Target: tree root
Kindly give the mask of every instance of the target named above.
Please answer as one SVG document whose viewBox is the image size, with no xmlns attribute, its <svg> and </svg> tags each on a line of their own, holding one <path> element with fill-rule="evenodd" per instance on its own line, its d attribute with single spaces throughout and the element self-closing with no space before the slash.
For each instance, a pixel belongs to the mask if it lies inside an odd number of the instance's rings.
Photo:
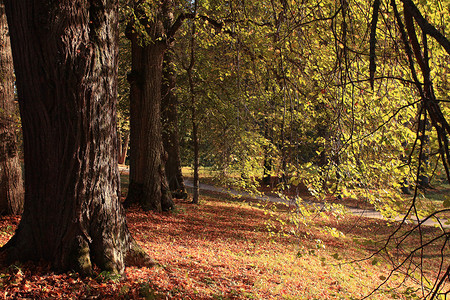
<svg viewBox="0 0 450 300">
<path fill-rule="evenodd" d="M 126 266 L 146 267 L 149 268 L 157 265 L 158 263 L 154 260 L 146 253 L 142 247 L 138 245 L 136 241 L 133 241 L 130 249 L 127 254 L 125 258 L 125 262 Z"/>
</svg>

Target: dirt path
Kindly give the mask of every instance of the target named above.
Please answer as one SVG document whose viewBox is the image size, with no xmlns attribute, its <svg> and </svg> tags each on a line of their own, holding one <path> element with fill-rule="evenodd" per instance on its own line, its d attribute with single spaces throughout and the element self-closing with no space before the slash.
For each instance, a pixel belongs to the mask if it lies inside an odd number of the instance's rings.
<svg viewBox="0 0 450 300">
<path fill-rule="evenodd" d="M 200 190 L 204 190 L 209 191 L 229 194 L 236 197 L 242 197 L 249 198 L 257 200 L 266 201 L 277 203 L 294 204 L 293 200 L 284 199 L 279 197 L 264 195 L 266 196 L 261 196 L 255 195 L 245 192 L 233 190 L 202 183 L 200 183 Z M 379 219 L 385 219 L 380 212 L 375 210 L 350 207 L 346 206 L 347 211 L 353 215 L 363 217 Z M 423 225 L 428 226 L 435 226 L 439 224 L 434 221 L 429 219 L 422 223 Z M 324 204 L 306 200 L 302 200 L 307 203 L 307 204 L 317 206 L 321 208 Z M 193 183 L 191 180 L 185 179 L 185 185 L 189 188 L 193 188 Z M 404 216 L 399 216 L 394 219 L 396 221 L 402 221 Z M 443 228 L 450 228 L 450 225 L 443 224 Z M 444 223 L 445 223 L 445 220 L 440 220 Z"/>
<path fill-rule="evenodd" d="M 254 195 L 247 192 L 233 190 L 215 186 L 203 183 L 200 183 L 200 190 L 222 193 L 231 195 L 235 197 L 243 197 L 263 201 L 268 201 L 276 203 L 294 204 L 293 200 L 283 199 L 279 197 L 266 195 L 262 196 Z M 347 211 L 353 215 L 363 217 L 379 219 L 385 219 L 381 214 L 381 213 L 375 210 L 350 207 L 346 206 Z M 128 166 L 119 165 L 119 169 L 122 174 L 129 174 Z M 439 224 L 434 221 L 429 219 L 422 224 L 428 226 L 435 226 Z M 316 206 L 323 207 L 323 204 L 306 200 L 304 200 L 305 203 Z M 185 184 L 187 188 L 193 188 L 193 183 L 190 179 L 185 179 Z M 404 217 L 399 216 L 394 219 L 396 221 L 402 221 Z M 445 228 L 450 228 L 450 224 L 448 225 L 443 224 L 442 226 Z M 445 220 L 440 220 L 444 223 L 445 223 Z"/>
</svg>

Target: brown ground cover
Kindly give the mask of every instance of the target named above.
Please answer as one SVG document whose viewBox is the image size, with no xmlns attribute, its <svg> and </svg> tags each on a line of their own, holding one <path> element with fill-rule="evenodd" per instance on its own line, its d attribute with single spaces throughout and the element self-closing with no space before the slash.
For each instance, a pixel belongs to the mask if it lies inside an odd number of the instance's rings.
<svg viewBox="0 0 450 300">
<path fill-rule="evenodd" d="M 203 195 L 199 206 L 179 201 L 174 212 L 162 213 L 144 212 L 134 207 L 127 211 L 128 223 L 134 236 L 150 255 L 159 262 L 159 266 L 150 269 L 130 267 L 122 277 L 100 272 L 95 278 L 83 278 L 75 273 L 53 273 L 46 265 L 29 263 L 0 267 L 0 297 L 4 299 L 353 299 L 358 299 L 370 293 L 387 276 L 390 265 L 380 255 L 377 262 L 373 259 L 356 261 L 367 257 L 380 246 L 394 226 L 384 221 L 358 218 L 350 216 L 338 218 L 324 215 L 311 216 L 306 225 L 291 223 L 293 215 L 286 209 L 263 208 L 258 204 L 233 201 L 225 195 L 209 196 Z M 402 299 L 415 299 L 410 297 L 417 284 L 408 279 L 398 290 L 388 291 L 392 287 L 402 282 L 403 278 L 399 272 L 392 280 L 369 299 L 389 299 L 396 296 Z M 0 222 L 0 246 L 11 237 L 19 221 L 17 217 L 1 217 Z M 439 248 L 435 247 L 428 253 L 433 263 L 428 265 L 427 272 L 432 273 L 438 264 Z M 334 227 L 341 231 L 337 234 L 331 234 L 324 229 Z M 415 245 L 413 239 L 408 247 Z"/>
</svg>

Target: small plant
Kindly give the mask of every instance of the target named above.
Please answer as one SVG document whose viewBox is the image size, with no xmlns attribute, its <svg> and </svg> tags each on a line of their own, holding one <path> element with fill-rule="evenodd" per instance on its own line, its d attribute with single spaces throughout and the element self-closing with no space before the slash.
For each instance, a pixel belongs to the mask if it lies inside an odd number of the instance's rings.
<svg viewBox="0 0 450 300">
<path fill-rule="evenodd" d="M 172 213 L 176 215 L 184 214 L 185 212 L 185 208 L 177 206 L 178 207 L 174 207 L 176 208 L 172 210 Z"/>
<path fill-rule="evenodd" d="M 13 226 L 9 225 L 8 225 L 5 227 L 1 228 L 1 229 L 0 233 L 4 235 L 12 235 L 14 232 Z"/>
<path fill-rule="evenodd" d="M 148 300 L 152 300 L 157 299 L 159 298 L 157 293 L 153 290 L 148 282 L 144 282 L 146 283 L 141 283 L 139 289 L 139 295 L 145 299 Z"/>
<path fill-rule="evenodd" d="M 121 275 L 119 274 L 108 271 L 103 271 L 97 276 L 96 280 L 102 282 L 117 282 L 121 279 Z"/>
</svg>

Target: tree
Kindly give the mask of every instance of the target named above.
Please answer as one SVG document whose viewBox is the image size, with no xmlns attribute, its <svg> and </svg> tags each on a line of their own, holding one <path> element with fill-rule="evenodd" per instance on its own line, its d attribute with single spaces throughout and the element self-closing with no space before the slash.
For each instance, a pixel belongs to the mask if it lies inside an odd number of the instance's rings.
<svg viewBox="0 0 450 300">
<path fill-rule="evenodd" d="M 132 66 L 128 79 L 130 83 L 130 184 L 126 204 L 139 203 L 143 209 L 159 211 L 172 209 L 174 205 L 170 192 L 165 172 L 166 154 L 163 147 L 161 123 L 161 91 L 163 58 L 167 48 L 167 33 L 171 25 L 172 0 L 165 0 L 161 5 L 155 4 L 133 2 L 133 6 L 130 8 L 132 17 L 127 27 L 127 37 L 131 40 L 132 58 Z M 151 12 L 152 16 L 147 15 Z"/>
<path fill-rule="evenodd" d="M 18 214 L 22 212 L 24 192 L 21 167 L 19 161 L 19 153 L 16 140 L 14 114 L 14 71 L 6 15 L 3 1 L 0 1 L 0 72 L 1 76 L 0 81 L 0 214 Z"/>
<path fill-rule="evenodd" d="M 195 45 L 196 25 L 195 20 L 192 23 L 190 43 L 189 44 L 189 64 L 185 69 L 188 77 L 191 106 L 192 135 L 193 145 L 194 150 L 193 169 L 193 195 L 192 204 L 199 204 L 199 142 L 198 125 L 198 121 L 196 105 L 195 87 L 193 75 L 193 71 L 195 64 Z M 193 4 L 193 14 L 196 15 L 197 13 L 197 0 L 195 0 Z"/>
<path fill-rule="evenodd" d="M 126 26 L 123 22 L 119 24 L 119 51 L 118 84 L 118 95 L 117 116 L 118 124 L 119 156 L 118 158 L 119 164 L 124 164 L 126 161 L 129 145 L 129 134 L 130 136 L 129 127 L 129 105 L 130 87 L 127 79 L 127 75 L 130 71 L 131 51 L 131 46 L 130 41 L 126 38 L 125 33 Z M 124 17 L 119 10 L 119 18 L 123 19 Z"/>
<path fill-rule="evenodd" d="M 202 159 L 225 174 L 225 170 L 242 173 L 251 158 L 261 170 L 265 158 L 257 153 L 266 152 L 266 170 L 273 169 L 273 173 L 290 175 L 289 184 L 307 183 L 309 191 L 318 197 L 357 198 L 369 202 L 388 216 L 403 215 L 419 223 L 415 230 L 421 231 L 422 218 L 439 218 L 449 211 L 450 201 L 444 201 L 442 210 L 422 202 L 416 179 L 426 174 L 430 180 L 441 177 L 438 172 L 450 174 L 448 83 L 448 67 L 450 44 L 446 38 L 449 15 L 441 1 L 413 1 L 409 0 L 371 1 L 321 1 L 316 3 L 304 1 L 212 1 L 204 0 L 198 14 L 222 20 L 225 30 L 230 33 L 226 37 L 199 25 L 196 37 L 196 58 L 195 73 L 196 101 L 200 104 L 196 115 L 201 115 L 202 149 L 209 149 Z M 442 261 L 433 294 L 444 286 L 450 272 L 450 267 Z M 405 180 L 415 187 L 415 197 L 406 210 L 407 199 L 400 194 L 401 183 Z M 186 73 L 181 94 L 188 103 L 191 86 Z M 448 229 L 442 228 L 443 234 L 435 238 L 442 243 L 442 250 L 448 242 Z M 186 35 L 180 57 L 186 57 L 190 36 Z M 185 126 L 187 140 L 193 136 L 193 128 Z M 428 246 L 427 241 L 417 248 L 416 253 Z M 420 263 L 411 259 L 412 265 L 421 265 L 424 257 L 420 256 Z M 189 122 L 190 115 L 185 113 L 185 125 Z M 399 238 L 398 234 L 391 239 L 391 245 Z M 401 265 L 410 264 L 406 259 Z M 394 248 L 401 249 L 401 243 Z"/>
<path fill-rule="evenodd" d="M 174 54 L 171 48 L 165 53 L 163 65 L 162 100 L 161 110 L 162 126 L 162 137 L 165 151 L 167 152 L 167 160 L 165 165 L 166 173 L 170 190 L 173 196 L 177 198 L 186 198 L 187 195 L 181 168 L 180 149 L 178 123 L 178 98 L 174 91 L 176 83 L 176 71 L 174 67 Z"/>
<path fill-rule="evenodd" d="M 118 26 L 117 1 L 111 0 L 69 1 L 7 0 L 5 4 L 10 28 L 20 111 L 23 129 L 25 173 L 25 204 L 23 216 L 15 234 L 3 248 L 9 260 L 30 260 L 51 262 L 54 268 L 60 270 L 72 269 L 87 274 L 91 273 L 93 264 L 104 270 L 120 273 L 124 271 L 125 264 L 136 263 L 136 258 L 143 257 L 142 263 L 149 265 L 153 263 L 139 248 L 133 240 L 127 227 L 124 211 L 119 201 L 119 176 L 117 162 L 116 102 L 117 96 L 117 50 Z"/>
<path fill-rule="evenodd" d="M 408 205 L 408 209 L 401 223 L 389 237 L 384 246 L 379 252 L 385 251 L 390 256 L 392 252 L 402 249 L 406 237 L 416 233 L 420 236 L 420 243 L 408 253 L 407 257 L 394 263 L 389 278 L 396 269 L 404 268 L 409 276 L 417 271 L 417 267 L 411 268 L 412 264 L 418 266 L 422 288 L 422 298 L 433 299 L 446 296 L 445 286 L 450 274 L 450 266 L 445 259 L 449 236 L 449 230 L 443 225 L 447 223 L 443 218 L 448 210 L 448 203 L 443 202 L 443 209 L 433 209 L 424 213 L 420 206 L 420 200 L 418 196 L 418 187 L 428 187 L 429 179 L 425 174 L 425 168 L 429 163 L 432 146 L 436 162 L 436 169 L 439 160 L 446 177 L 446 182 L 450 183 L 450 149 L 448 141 L 450 134 L 450 125 L 448 121 L 448 109 L 447 100 L 439 100 L 448 96 L 448 84 L 440 82 L 441 73 L 448 71 L 444 68 L 433 68 L 437 65 L 436 61 L 444 61 L 448 64 L 450 56 L 450 41 L 444 36 L 445 30 L 443 25 L 448 21 L 448 14 L 438 2 L 421 3 L 417 4 L 410 0 L 401 0 L 402 7 L 398 6 L 396 0 L 391 0 L 389 5 L 392 10 L 397 32 L 396 38 L 401 45 L 402 52 L 406 58 L 405 64 L 410 80 L 409 85 L 415 89 L 417 109 L 415 141 L 410 152 L 408 163 L 416 156 L 414 196 Z M 373 89 L 376 70 L 379 63 L 375 61 L 380 55 L 376 48 L 381 48 L 376 38 L 383 27 L 377 24 L 378 16 L 384 13 L 380 0 L 375 0 L 372 7 L 373 12 L 371 27 L 370 52 L 370 79 Z M 432 243 L 441 245 L 441 262 L 434 275 L 434 280 L 429 279 L 423 270 L 424 253 Z M 435 219 L 442 232 L 427 237 L 423 232 L 423 223 L 428 219 Z M 413 219 L 417 224 L 411 229 L 402 230 L 406 219 Z M 419 259 L 415 260 L 416 252 Z"/>
</svg>

